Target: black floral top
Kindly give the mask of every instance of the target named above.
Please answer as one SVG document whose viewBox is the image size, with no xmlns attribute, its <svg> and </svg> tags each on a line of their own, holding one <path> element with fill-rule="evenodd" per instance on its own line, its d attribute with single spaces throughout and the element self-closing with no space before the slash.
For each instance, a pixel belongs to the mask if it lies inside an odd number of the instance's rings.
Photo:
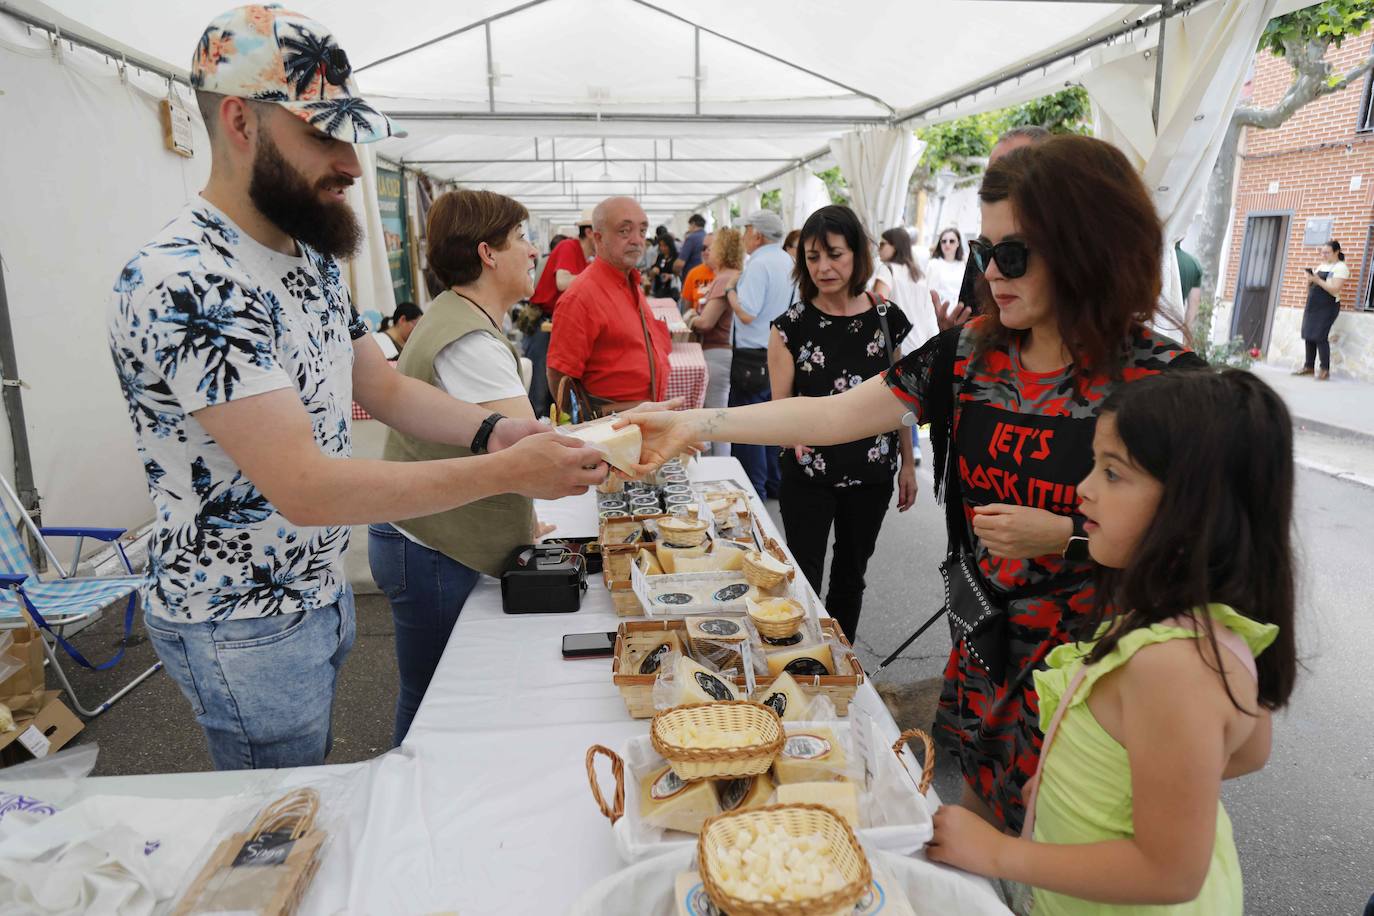
<svg viewBox="0 0 1374 916">
<path fill-rule="evenodd" d="M 840 394 L 889 368 L 883 328 L 876 306 L 854 316 L 842 318 L 826 314 L 810 303 L 796 302 L 773 323 L 795 361 L 793 396 L 814 397 Z M 840 487 L 890 482 L 898 466 L 899 448 L 897 431 L 842 444 L 817 448 L 799 463 L 792 447 L 782 450 L 783 473 L 801 473 L 812 482 Z M 888 302 L 885 315 L 895 357 L 902 341 L 911 329 L 911 324 L 900 309 Z"/>
</svg>

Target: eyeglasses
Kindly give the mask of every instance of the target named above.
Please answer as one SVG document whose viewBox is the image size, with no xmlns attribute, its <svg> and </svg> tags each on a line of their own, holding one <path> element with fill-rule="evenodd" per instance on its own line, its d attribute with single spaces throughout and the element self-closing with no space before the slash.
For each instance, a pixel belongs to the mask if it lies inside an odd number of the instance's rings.
<svg viewBox="0 0 1374 916">
<path fill-rule="evenodd" d="M 946 238 L 941 240 L 941 244 L 957 244 L 959 240 L 952 238 Z"/>
<path fill-rule="evenodd" d="M 1024 242 L 1015 240 L 1003 241 L 994 245 L 979 239 L 969 241 L 969 251 L 975 266 L 979 273 L 985 273 L 989 264 L 995 262 L 1001 274 L 1008 279 L 1014 279 L 1024 276 L 1028 269 L 1029 248 Z"/>
</svg>

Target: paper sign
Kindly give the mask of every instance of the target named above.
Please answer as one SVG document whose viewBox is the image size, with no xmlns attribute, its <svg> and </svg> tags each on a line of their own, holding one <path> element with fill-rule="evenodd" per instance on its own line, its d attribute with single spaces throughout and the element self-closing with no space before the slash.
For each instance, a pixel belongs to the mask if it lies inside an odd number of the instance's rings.
<svg viewBox="0 0 1374 916">
<path fill-rule="evenodd" d="M 19 737 L 19 741 L 36 758 L 44 758 L 49 752 L 51 743 L 47 737 L 34 726 L 29 726 Z"/>
<path fill-rule="evenodd" d="M 878 766 L 874 753 L 874 723 L 872 718 L 867 712 L 855 705 L 851 705 L 850 713 L 851 733 L 856 755 L 862 760 L 864 769 L 864 785 L 866 790 L 871 790 Z"/>
</svg>

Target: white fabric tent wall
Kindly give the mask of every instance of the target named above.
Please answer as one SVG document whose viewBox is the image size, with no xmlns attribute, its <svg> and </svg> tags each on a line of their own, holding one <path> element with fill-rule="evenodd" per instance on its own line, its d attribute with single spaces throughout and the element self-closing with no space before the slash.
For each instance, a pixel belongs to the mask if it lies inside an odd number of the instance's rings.
<svg viewBox="0 0 1374 916">
<path fill-rule="evenodd" d="M 809 169 L 799 168 L 784 176 L 781 183 L 782 213 L 784 224 L 788 230 L 801 228 L 807 217 L 821 207 L 830 204 L 829 192 L 824 182 Z"/>
<path fill-rule="evenodd" d="M 729 227 L 731 223 L 730 208 L 730 204 L 727 199 L 721 198 L 714 202 L 708 210 L 713 220 L 712 231 L 718 228 L 725 227 Z"/>
<path fill-rule="evenodd" d="M 130 71 L 128 86 L 121 82 L 116 67 L 98 55 L 63 45 L 59 62 L 42 33 L 31 34 L 0 15 L 0 120 L 10 127 L 0 145 L 0 193 L 5 215 L 0 221 L 0 245 L 20 376 L 28 387 L 22 392 L 34 475 L 46 522 L 136 527 L 153 516 L 143 471 L 134 446 L 132 430 L 106 340 L 106 306 L 121 268 L 201 187 L 209 171 L 208 138 L 195 122 L 195 158 L 185 159 L 163 149 L 157 102 L 168 92 L 166 82 Z"/>
<path fill-rule="evenodd" d="M 1163 292 L 1166 331 L 1176 331 L 1184 310 L 1174 245 L 1183 238 L 1195 216 L 1216 159 L 1260 35 L 1275 10 L 1277 0 L 1225 0 L 1167 26 L 1158 133 L 1152 123 L 1154 64 L 1142 54 L 1122 59 L 1084 75 L 1083 82 L 1097 106 L 1102 136 L 1122 149 L 1140 167 L 1164 225 Z"/>
<path fill-rule="evenodd" d="M 363 174 L 347 192 L 347 197 L 364 228 L 365 242 L 362 251 L 343 266 L 355 306 L 359 312 L 374 310 L 385 317 L 394 314 L 396 304 L 381 222 L 376 171 L 377 159 L 372 145 L 355 146 Z M 412 258 L 419 254 L 412 251 Z"/>
<path fill-rule="evenodd" d="M 885 230 L 902 224 L 909 182 L 925 144 L 917 139 L 910 128 L 857 130 L 830 141 L 830 148 L 848 185 L 851 205 L 871 239 L 877 239 Z"/>
<path fill-rule="evenodd" d="M 745 216 L 761 208 L 761 195 L 760 190 L 756 187 L 750 187 L 741 192 L 738 198 L 739 213 L 741 217 Z"/>
</svg>

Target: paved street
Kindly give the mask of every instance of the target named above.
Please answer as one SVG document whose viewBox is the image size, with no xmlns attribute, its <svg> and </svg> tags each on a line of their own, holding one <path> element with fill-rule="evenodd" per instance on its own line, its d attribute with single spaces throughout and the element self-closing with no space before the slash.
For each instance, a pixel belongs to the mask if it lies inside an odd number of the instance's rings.
<svg viewBox="0 0 1374 916">
<path fill-rule="evenodd" d="M 1374 743 L 1371 739 L 1374 681 L 1369 675 L 1374 654 L 1374 593 L 1365 574 L 1371 564 L 1369 519 L 1374 519 L 1374 491 L 1353 481 L 1301 469 L 1298 490 L 1298 545 L 1303 564 L 1300 641 L 1307 666 L 1290 709 L 1278 718 L 1274 753 L 1266 770 L 1226 786 L 1225 800 L 1233 822 L 1247 884 L 1247 914 L 1358 914 L 1374 888 Z M 941 603 L 937 564 L 945 546 L 940 512 L 930 498 L 928 469 L 923 468 L 918 505 L 905 515 L 890 514 L 872 567 L 858 650 L 869 670 Z M 101 742 L 98 774 L 171 772 L 204 769 L 209 761 L 185 703 L 165 676 L 159 675 L 88 727 L 79 740 Z M 387 748 L 396 686 L 389 611 L 379 595 L 359 598 L 359 640 L 344 670 L 336 711 L 334 762 L 367 759 Z M 949 640 L 942 621 L 875 680 L 903 727 L 928 725 Z M 1314 461 L 1338 452 L 1347 464 L 1374 467 L 1374 447 L 1309 432 L 1300 439 L 1300 456 Z M 111 614 L 77 640 L 100 655 L 113 636 Z M 936 787 L 946 798 L 957 797 L 959 776 L 947 763 L 938 767 Z M 135 671 L 152 653 L 146 644 L 136 647 L 118 671 Z M 77 686 L 114 683 L 109 675 L 79 678 Z"/>
</svg>

